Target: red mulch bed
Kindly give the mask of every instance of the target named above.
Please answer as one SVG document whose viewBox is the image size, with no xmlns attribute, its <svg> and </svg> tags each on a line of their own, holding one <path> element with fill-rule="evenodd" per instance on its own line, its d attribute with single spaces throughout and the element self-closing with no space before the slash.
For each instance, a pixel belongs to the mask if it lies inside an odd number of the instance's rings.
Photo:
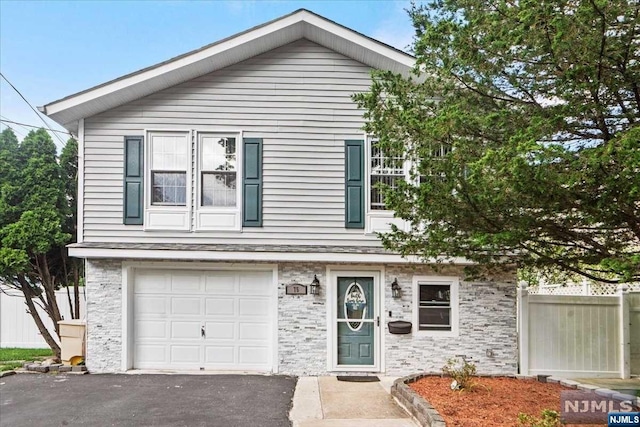
<svg viewBox="0 0 640 427">
<path fill-rule="evenodd" d="M 434 407 L 444 419 L 447 426 L 470 427 L 512 427 L 518 425 L 518 414 L 522 412 L 537 417 L 541 416 L 542 410 L 549 409 L 560 412 L 560 391 L 568 389 L 558 384 L 544 383 L 533 380 L 521 380 L 513 378 L 492 378 L 478 377 L 473 380 L 476 385 L 471 391 L 451 391 L 450 386 L 452 379 L 448 377 L 434 377 L 423 378 L 410 384 L 411 388 L 418 393 Z M 587 427 L 596 426 L 592 424 Z"/>
</svg>

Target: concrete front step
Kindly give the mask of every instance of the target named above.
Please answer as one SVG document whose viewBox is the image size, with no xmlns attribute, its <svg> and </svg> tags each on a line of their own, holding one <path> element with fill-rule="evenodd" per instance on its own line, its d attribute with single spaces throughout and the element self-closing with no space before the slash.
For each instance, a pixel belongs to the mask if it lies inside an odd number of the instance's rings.
<svg viewBox="0 0 640 427">
<path fill-rule="evenodd" d="M 335 427 L 346 426 L 361 427 L 415 427 L 416 425 L 407 412 L 400 407 L 389 393 L 389 386 L 395 379 L 382 377 L 381 382 L 359 383 L 338 381 L 336 377 L 303 377 L 298 380 L 293 400 L 293 407 L 290 413 L 290 419 L 295 427 Z"/>
</svg>

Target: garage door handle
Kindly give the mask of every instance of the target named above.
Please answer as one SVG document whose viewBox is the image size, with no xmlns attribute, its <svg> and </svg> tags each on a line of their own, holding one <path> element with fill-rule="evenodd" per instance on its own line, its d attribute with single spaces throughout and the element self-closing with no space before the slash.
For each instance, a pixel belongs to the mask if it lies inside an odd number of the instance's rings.
<svg viewBox="0 0 640 427">
<path fill-rule="evenodd" d="M 201 328 L 201 335 L 203 338 L 207 338 L 206 337 L 205 327 L 203 325 Z"/>
</svg>

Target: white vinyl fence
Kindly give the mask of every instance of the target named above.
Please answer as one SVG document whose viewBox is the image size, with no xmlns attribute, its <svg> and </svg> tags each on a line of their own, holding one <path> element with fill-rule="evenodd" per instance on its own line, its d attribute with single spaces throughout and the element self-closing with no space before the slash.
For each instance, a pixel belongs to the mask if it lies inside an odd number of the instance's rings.
<svg viewBox="0 0 640 427">
<path fill-rule="evenodd" d="M 583 285 L 537 287 L 527 288 L 522 284 L 518 290 L 518 321 L 519 331 L 520 373 L 526 375 L 551 375 L 568 378 L 593 377 L 627 378 L 640 373 L 640 285 L 618 287 L 609 285 Z"/>
<path fill-rule="evenodd" d="M 39 331 L 33 319 L 29 313 L 23 297 L 19 292 L 3 287 L 0 293 L 0 347 L 47 348 L 48 346 Z M 71 319 L 69 303 L 66 289 L 56 291 L 56 297 L 61 314 L 65 320 Z M 49 317 L 42 309 L 38 308 L 41 318 L 54 338 L 59 342 L 53 323 Z M 86 304 L 83 288 L 80 288 L 80 318 L 84 319 Z M 72 287 L 69 289 L 73 305 L 74 293 Z"/>
</svg>

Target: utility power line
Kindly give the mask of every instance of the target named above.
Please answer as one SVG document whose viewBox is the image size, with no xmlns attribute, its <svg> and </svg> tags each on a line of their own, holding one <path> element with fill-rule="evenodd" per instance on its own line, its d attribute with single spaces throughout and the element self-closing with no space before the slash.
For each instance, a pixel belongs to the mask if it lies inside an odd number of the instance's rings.
<svg viewBox="0 0 640 427">
<path fill-rule="evenodd" d="M 49 130 L 53 132 L 53 133 L 63 146 L 65 145 L 64 141 L 60 138 L 58 134 L 54 132 L 49 125 L 42 117 L 40 114 L 13 84 L 0 72 L 0 75 L 14 90 L 29 106 L 45 125 Z"/>
<path fill-rule="evenodd" d="M 21 127 L 19 128 L 26 130 L 26 132 L 30 132 L 32 130 L 27 127 L 23 125 L 17 123 L 17 122 L 13 124 L 17 124 Z M 0 122 L 2 118 L 3 119 L 8 120 L 7 117 L 0 115 Z M 6 123 L 4 124 L 8 127 L 10 126 Z M 16 130 L 13 128 L 12 128 L 12 129 Z M 2 122 L 4 122 L 3 120 Z"/>
<path fill-rule="evenodd" d="M 15 135 L 21 136 L 22 140 L 23 139 L 27 136 L 22 132 L 24 131 L 19 131 L 15 128 L 7 124 L 5 124 L 5 126 L 13 131 Z"/>
<path fill-rule="evenodd" d="M 0 116 L 0 122 L 13 124 L 18 125 L 22 127 L 37 128 L 35 129 L 42 128 L 42 126 L 39 126 L 22 123 L 10 120 L 9 120 L 4 116 Z M 52 130 L 54 129 L 49 129 L 50 131 L 67 135 L 71 135 L 71 133 L 64 131 Z M 5 117 L 4 119 L 1 117 Z"/>
</svg>

